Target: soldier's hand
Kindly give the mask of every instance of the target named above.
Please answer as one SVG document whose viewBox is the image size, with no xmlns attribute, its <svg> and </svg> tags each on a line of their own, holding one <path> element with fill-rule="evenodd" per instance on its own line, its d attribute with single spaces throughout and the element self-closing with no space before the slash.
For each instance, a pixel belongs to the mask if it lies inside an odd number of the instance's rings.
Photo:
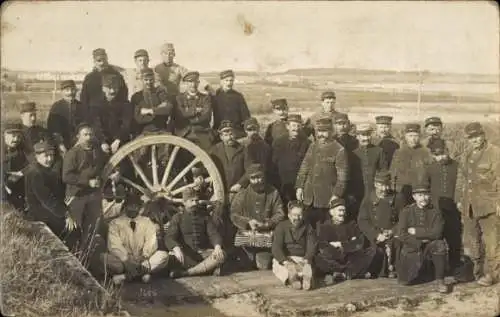
<svg viewBox="0 0 500 317">
<path fill-rule="evenodd" d="M 259 226 L 259 222 L 257 220 L 253 219 L 251 219 L 248 223 L 248 224 L 250 227 L 252 231 L 256 231 L 257 230 Z"/>
<path fill-rule="evenodd" d="M 377 242 L 384 242 L 387 238 L 385 234 L 381 233 L 377 236 L 377 239 L 376 237 Z"/>
<path fill-rule="evenodd" d="M 120 145 L 121 141 L 118 139 L 116 139 L 111 145 L 111 152 L 115 154 L 118 149 Z"/>
<path fill-rule="evenodd" d="M 242 187 L 240 184 L 236 184 L 234 185 L 230 188 L 230 192 L 236 193 L 240 191 Z"/>
<path fill-rule="evenodd" d="M 153 115 L 154 113 L 153 109 L 147 108 L 141 108 L 140 113 L 142 115 Z"/>
<path fill-rule="evenodd" d="M 97 178 L 93 178 L 95 179 L 90 179 L 89 182 L 89 187 L 94 188 L 98 188 L 100 185 L 100 180 Z"/>
<path fill-rule="evenodd" d="M 7 179 L 9 183 L 10 182 L 12 183 L 16 182 L 23 177 L 23 173 L 20 171 L 16 171 L 14 172 L 8 172 L 9 175 Z"/>
<path fill-rule="evenodd" d="M 77 224 L 75 220 L 70 216 L 68 216 L 65 221 L 65 228 L 68 232 L 72 232 L 73 231 L 77 228 Z"/>
<path fill-rule="evenodd" d="M 462 204 L 463 203 L 459 202 L 456 204 L 458 211 L 462 211 Z"/>
<path fill-rule="evenodd" d="M 108 153 L 110 153 L 111 149 L 109 145 L 110 144 L 104 143 L 102 145 L 101 143 L 101 148 L 103 152 Z"/>
<path fill-rule="evenodd" d="M 62 144 L 59 147 L 59 151 L 62 157 L 64 157 L 64 155 L 65 155 L 67 151 L 66 147 Z"/>
<path fill-rule="evenodd" d="M 184 262 L 184 255 L 180 247 L 176 246 L 173 250 L 174 255 L 181 264 L 185 263 Z"/>
<path fill-rule="evenodd" d="M 340 241 L 332 241 L 331 243 L 330 241 L 330 245 L 336 248 L 342 248 L 342 245 Z"/>
<path fill-rule="evenodd" d="M 414 235 L 416 234 L 416 229 L 413 227 L 409 227 L 411 228 L 407 228 L 409 229 L 407 230 L 409 234 Z"/>
<path fill-rule="evenodd" d="M 298 201 L 303 201 L 304 199 L 303 190 L 302 188 L 298 188 L 296 191 L 296 196 Z"/>
</svg>

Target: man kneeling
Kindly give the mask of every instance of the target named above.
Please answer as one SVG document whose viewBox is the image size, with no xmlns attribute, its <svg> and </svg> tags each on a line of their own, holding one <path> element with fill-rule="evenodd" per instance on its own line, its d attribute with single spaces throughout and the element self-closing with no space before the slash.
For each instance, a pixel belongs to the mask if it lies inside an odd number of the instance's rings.
<svg viewBox="0 0 500 317">
<path fill-rule="evenodd" d="M 151 273 L 155 273 L 166 267 L 169 257 L 167 252 L 158 250 L 157 236 L 158 226 L 147 217 L 140 215 L 142 202 L 137 195 L 129 194 L 125 202 L 125 214 L 111 221 L 109 225 L 108 244 L 108 252 L 104 254 L 104 262 L 108 271 L 113 275 L 113 283 L 120 284 L 127 279 L 131 280 L 136 278 L 141 277 L 143 282 L 148 283 L 151 278 Z"/>
<path fill-rule="evenodd" d="M 171 277 L 176 278 L 178 277 L 200 275 L 213 271 L 215 275 L 220 274 L 220 266 L 225 262 L 225 254 L 222 249 L 222 238 L 213 222 L 212 218 L 203 208 L 199 201 L 198 193 L 192 188 L 187 188 L 183 193 L 183 200 L 185 211 L 174 215 L 166 231 L 165 240 L 166 247 L 171 251 L 175 257 L 171 267 Z"/>
<path fill-rule="evenodd" d="M 370 278 L 372 274 L 370 271 L 378 259 L 375 247 L 365 247 L 365 238 L 354 221 L 345 222 L 346 214 L 346 209 L 344 199 L 335 199 L 331 201 L 329 210 L 330 218 L 317 225 L 319 254 L 315 257 L 315 262 L 320 272 L 325 274 L 325 283 L 330 284 L 338 278 L 346 279 L 357 278 Z"/>
<path fill-rule="evenodd" d="M 423 268 L 428 267 L 424 264 L 432 264 L 434 268 L 435 278 L 437 281 L 437 288 L 439 292 L 444 293 L 448 292 L 448 287 L 444 282 L 444 277 L 446 264 L 447 250 L 446 242 L 442 238 L 444 221 L 440 210 L 434 207 L 431 203 L 430 188 L 429 184 L 419 184 L 413 187 L 412 194 L 415 203 L 404 208 L 401 212 L 398 224 L 399 238 L 402 242 L 402 247 L 399 260 L 397 267 L 398 281 L 403 284 L 410 284 L 423 277 Z"/>
<path fill-rule="evenodd" d="M 303 289 L 308 290 L 312 288 L 313 280 L 313 272 L 312 263 L 316 250 L 317 243 L 316 234 L 312 227 L 303 221 L 304 207 L 301 203 L 292 200 L 288 205 L 288 219 L 279 223 L 275 229 L 272 247 L 273 260 L 272 267 L 273 272 L 281 282 L 295 289 Z"/>
<path fill-rule="evenodd" d="M 265 179 L 263 166 L 259 164 L 251 164 L 247 170 L 247 175 L 250 181 L 250 185 L 246 188 L 236 194 L 231 204 L 231 220 L 238 229 L 235 239 L 235 246 L 241 247 L 246 255 L 257 268 L 262 270 L 266 270 L 270 268 L 272 255 L 271 256 L 272 233 L 277 224 L 284 219 L 284 214 L 282 201 L 278 192 L 273 186 L 267 183 Z"/>
</svg>

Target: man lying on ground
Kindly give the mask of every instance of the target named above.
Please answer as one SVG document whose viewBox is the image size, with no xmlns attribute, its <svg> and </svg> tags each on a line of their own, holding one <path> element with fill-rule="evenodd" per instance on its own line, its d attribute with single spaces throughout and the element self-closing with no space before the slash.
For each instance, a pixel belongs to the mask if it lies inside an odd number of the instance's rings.
<svg viewBox="0 0 500 317">
<path fill-rule="evenodd" d="M 313 271 L 312 262 L 316 252 L 317 240 L 315 231 L 308 223 L 304 222 L 304 207 L 300 202 L 292 201 L 288 205 L 288 219 L 279 223 L 275 229 L 272 247 L 273 260 L 272 269 L 277 278 L 284 284 L 296 289 L 303 289 L 308 290 L 313 287 Z"/>
</svg>

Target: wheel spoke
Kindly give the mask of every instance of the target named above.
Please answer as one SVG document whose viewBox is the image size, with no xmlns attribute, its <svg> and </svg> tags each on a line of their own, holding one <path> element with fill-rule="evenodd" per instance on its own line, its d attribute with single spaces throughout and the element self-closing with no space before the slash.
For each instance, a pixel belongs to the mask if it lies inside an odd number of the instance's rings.
<svg viewBox="0 0 500 317">
<path fill-rule="evenodd" d="M 103 210 L 103 214 L 106 214 L 114 205 L 115 207 L 116 202 L 114 199 L 113 202 L 106 206 L 107 207 Z"/>
<path fill-rule="evenodd" d="M 158 177 L 158 170 L 157 153 L 157 149 L 156 145 L 152 145 L 151 152 L 152 171 L 153 180 L 153 184 L 156 188 L 159 184 Z"/>
<path fill-rule="evenodd" d="M 188 188 L 192 187 L 196 184 L 192 183 L 191 184 L 185 185 L 176 189 L 171 192 L 172 197 L 173 196 L 177 195 L 181 193 Z"/>
<path fill-rule="evenodd" d="M 170 190 L 184 177 L 191 169 L 195 165 L 200 162 L 200 159 L 199 158 L 195 158 L 177 175 L 174 179 L 166 188 L 168 190 Z"/>
<path fill-rule="evenodd" d="M 175 146 L 171 154 L 170 154 L 168 162 L 163 175 L 161 183 L 161 187 L 165 187 L 169 175 L 176 157 L 178 152 L 180 149 L 180 147 L 179 146 Z"/>
<path fill-rule="evenodd" d="M 131 180 L 121 175 L 120 180 L 121 181 L 134 188 L 143 193 L 144 195 L 149 196 L 150 194 L 150 192 L 145 188 L 137 184 Z"/>
<path fill-rule="evenodd" d="M 128 155 L 129 158 L 132 163 L 135 170 L 149 190 L 153 191 L 153 186 L 146 176 L 144 172 L 137 162 L 136 161 L 134 157 L 130 155 Z"/>
<path fill-rule="evenodd" d="M 170 200 L 175 203 L 183 203 L 183 199 L 181 198 L 171 198 Z"/>
</svg>

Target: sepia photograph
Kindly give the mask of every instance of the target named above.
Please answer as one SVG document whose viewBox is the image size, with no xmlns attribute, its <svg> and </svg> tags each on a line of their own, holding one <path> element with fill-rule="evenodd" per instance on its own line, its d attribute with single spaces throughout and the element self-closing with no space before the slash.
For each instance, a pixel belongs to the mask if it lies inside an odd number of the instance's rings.
<svg viewBox="0 0 500 317">
<path fill-rule="evenodd" d="M 488 1 L 11 1 L 1 3 L 1 104 L 0 314 L 10 317 L 434 317 L 491 317 L 500 315 L 500 23 L 498 3 Z"/>
</svg>

